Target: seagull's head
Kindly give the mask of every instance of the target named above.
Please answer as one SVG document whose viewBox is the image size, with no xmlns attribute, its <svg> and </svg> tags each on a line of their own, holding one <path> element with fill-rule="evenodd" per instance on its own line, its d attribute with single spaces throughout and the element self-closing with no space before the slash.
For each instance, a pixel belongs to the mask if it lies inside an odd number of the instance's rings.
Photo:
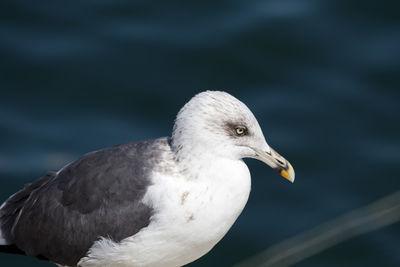
<svg viewBox="0 0 400 267">
<path fill-rule="evenodd" d="M 252 158 L 260 160 L 268 165 L 289 181 L 294 182 L 295 174 L 291 164 L 268 145 L 261 129 L 254 115 L 246 105 L 226 92 L 216 91 L 205 91 L 194 96 L 179 112 L 175 121 L 172 137 L 172 147 L 177 155 L 178 159 L 186 157 L 188 153 L 194 154 L 207 153 L 233 159 Z"/>
</svg>

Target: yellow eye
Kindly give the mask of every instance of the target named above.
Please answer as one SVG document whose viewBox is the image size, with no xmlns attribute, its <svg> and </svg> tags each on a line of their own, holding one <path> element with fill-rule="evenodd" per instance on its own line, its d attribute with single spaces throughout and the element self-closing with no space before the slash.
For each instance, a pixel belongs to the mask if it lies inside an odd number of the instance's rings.
<svg viewBox="0 0 400 267">
<path fill-rule="evenodd" d="M 241 136 L 245 134 L 246 130 L 244 127 L 237 127 L 236 126 L 235 131 L 238 136 Z"/>
</svg>

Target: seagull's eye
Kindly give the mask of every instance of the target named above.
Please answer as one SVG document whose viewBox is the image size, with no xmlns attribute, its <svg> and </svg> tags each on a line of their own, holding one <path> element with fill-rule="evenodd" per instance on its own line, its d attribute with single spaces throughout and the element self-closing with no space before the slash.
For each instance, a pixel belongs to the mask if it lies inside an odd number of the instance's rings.
<svg viewBox="0 0 400 267">
<path fill-rule="evenodd" d="M 236 126 L 235 128 L 235 132 L 237 135 L 238 136 L 242 136 L 246 135 L 247 131 L 247 128 L 243 126 Z"/>
</svg>

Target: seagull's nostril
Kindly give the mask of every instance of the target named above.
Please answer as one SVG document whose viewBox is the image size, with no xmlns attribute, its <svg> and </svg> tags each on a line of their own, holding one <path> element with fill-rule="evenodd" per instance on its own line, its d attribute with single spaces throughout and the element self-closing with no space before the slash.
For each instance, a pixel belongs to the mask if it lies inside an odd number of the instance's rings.
<svg viewBox="0 0 400 267">
<path fill-rule="evenodd" d="M 279 159 L 277 159 L 277 161 L 280 165 L 284 165 L 284 162 Z"/>
</svg>

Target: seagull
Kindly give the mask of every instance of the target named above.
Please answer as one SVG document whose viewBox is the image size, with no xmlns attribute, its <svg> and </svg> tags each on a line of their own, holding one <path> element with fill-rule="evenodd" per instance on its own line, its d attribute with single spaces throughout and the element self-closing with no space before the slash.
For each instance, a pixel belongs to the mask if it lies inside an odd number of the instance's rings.
<svg viewBox="0 0 400 267">
<path fill-rule="evenodd" d="M 58 171 L 48 173 L 8 198 L 0 208 L 0 251 L 31 256 L 50 261 L 60 266 L 153 267 L 172 267 L 185 265 L 205 255 L 221 240 L 241 213 L 249 197 L 251 182 L 250 172 L 242 158 L 254 158 L 262 161 L 293 183 L 295 175 L 291 164 L 269 146 L 255 117 L 246 105 L 228 93 L 219 91 L 205 91 L 194 96 L 177 114 L 171 137 L 125 143 L 86 154 Z"/>
</svg>

